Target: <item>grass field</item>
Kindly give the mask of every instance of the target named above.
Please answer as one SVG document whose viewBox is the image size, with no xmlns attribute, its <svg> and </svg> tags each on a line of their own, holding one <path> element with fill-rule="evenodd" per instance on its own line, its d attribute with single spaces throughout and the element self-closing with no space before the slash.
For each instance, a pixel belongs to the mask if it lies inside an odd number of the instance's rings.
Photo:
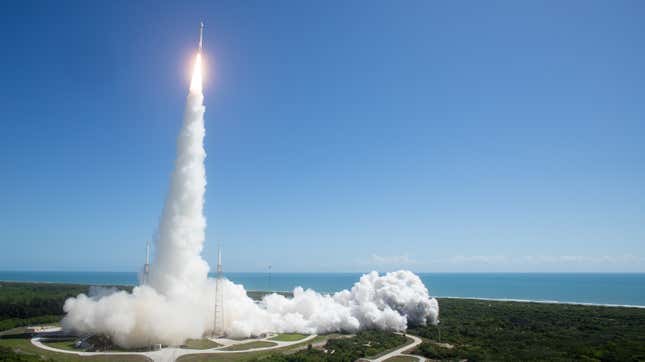
<svg viewBox="0 0 645 362">
<path fill-rule="evenodd" d="M 55 341 L 47 342 L 43 341 L 42 343 L 48 346 L 59 349 L 75 351 L 80 351 L 80 350 L 74 347 L 76 340 L 67 340 L 63 341 Z"/>
<path fill-rule="evenodd" d="M 219 347 L 222 345 L 208 339 L 188 339 L 181 348 L 196 349 L 209 349 Z"/>
<path fill-rule="evenodd" d="M 297 341 L 303 339 L 307 337 L 307 335 L 295 333 L 284 333 L 276 336 L 272 338 L 269 339 L 273 341 L 286 342 L 292 342 Z"/>
<path fill-rule="evenodd" d="M 266 341 L 253 341 L 251 342 L 243 343 L 230 346 L 223 349 L 223 350 L 228 351 L 241 351 L 250 349 L 261 348 L 276 346 L 277 344 L 272 342 Z"/>
<path fill-rule="evenodd" d="M 222 353 L 216 354 L 210 353 L 189 355 L 180 357 L 177 361 L 184 362 L 219 362 L 230 361 L 238 362 L 262 360 L 276 353 L 284 353 L 289 354 L 299 350 L 306 349 L 308 344 L 317 344 L 322 343 L 331 338 L 339 337 L 339 334 L 330 334 L 328 335 L 320 335 L 311 340 L 294 344 L 289 346 L 272 349 L 268 351 L 258 351 L 254 352 Z"/>
<path fill-rule="evenodd" d="M 274 353 L 256 358 L 252 361 L 275 362 L 307 362 L 322 361 L 347 362 L 360 360 L 366 358 L 382 355 L 394 349 L 399 348 L 412 341 L 401 335 L 385 331 L 362 331 L 352 335 L 339 335 L 329 336 L 327 342 L 323 346 L 315 341 L 311 342 L 312 348 L 308 348 L 302 349 L 294 353 Z M 323 348 L 313 348 L 317 345 Z M 309 345 L 308 341 L 302 343 Z"/>
<path fill-rule="evenodd" d="M 0 347 L 8 348 L 17 354 L 36 358 L 40 360 L 62 362 L 73 361 L 71 362 L 82 361 L 100 362 L 105 361 L 142 362 L 150 360 L 142 356 L 132 355 L 106 356 L 85 356 L 83 357 L 72 354 L 54 352 L 45 350 L 32 345 L 29 339 L 21 338 L 4 338 L 0 340 Z M 13 359 L 6 359 L 7 361 L 11 361 Z"/>
<path fill-rule="evenodd" d="M 418 358 L 407 356 L 396 356 L 385 360 L 385 362 L 417 362 L 418 360 Z"/>
<path fill-rule="evenodd" d="M 0 331 L 0 338 L 1 338 L 6 335 L 8 336 L 13 335 L 18 335 L 22 334 L 27 333 L 27 328 L 25 327 L 17 327 L 6 330 Z"/>
</svg>

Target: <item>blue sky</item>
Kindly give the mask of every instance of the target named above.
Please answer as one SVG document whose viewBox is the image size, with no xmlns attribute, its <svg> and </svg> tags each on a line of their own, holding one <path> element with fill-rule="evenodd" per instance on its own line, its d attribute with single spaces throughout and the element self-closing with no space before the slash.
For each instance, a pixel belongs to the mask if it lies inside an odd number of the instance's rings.
<svg viewBox="0 0 645 362">
<path fill-rule="evenodd" d="M 635 1 L 454 1 L 354 1 L 52 2 L 11 1 L 0 4 L 0 57 L 2 128 L 0 135 L 0 269 L 77 270 L 137 270 L 144 259 L 145 242 L 154 232 L 168 185 L 189 79 L 189 67 L 200 19 L 204 20 L 208 72 L 205 86 L 208 184 L 205 211 L 208 221 L 205 257 L 213 262 L 217 240 L 223 243 L 228 271 L 261 271 L 270 263 L 275 271 L 356 271 L 404 268 L 420 271 L 645 271 L 645 93 L 644 2 Z"/>
</svg>

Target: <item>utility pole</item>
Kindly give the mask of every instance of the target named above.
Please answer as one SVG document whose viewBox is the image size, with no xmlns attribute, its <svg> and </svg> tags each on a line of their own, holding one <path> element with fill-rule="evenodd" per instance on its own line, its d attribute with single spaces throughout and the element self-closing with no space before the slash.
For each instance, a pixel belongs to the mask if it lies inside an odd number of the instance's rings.
<svg viewBox="0 0 645 362">
<path fill-rule="evenodd" d="M 267 291 L 269 292 L 273 291 L 271 289 L 271 273 L 272 265 L 269 265 L 268 268 L 268 284 Z"/>
</svg>

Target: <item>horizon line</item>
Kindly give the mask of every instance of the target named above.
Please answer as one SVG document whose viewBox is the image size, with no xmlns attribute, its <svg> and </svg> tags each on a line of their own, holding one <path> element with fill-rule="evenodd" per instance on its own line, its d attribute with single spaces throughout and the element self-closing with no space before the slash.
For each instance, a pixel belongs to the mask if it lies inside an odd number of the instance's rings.
<svg viewBox="0 0 645 362">
<path fill-rule="evenodd" d="M 278 274 L 365 274 L 374 271 L 381 273 L 386 273 L 396 271 L 405 270 L 410 271 L 416 274 L 645 274 L 645 271 L 553 271 L 416 271 L 405 268 L 397 268 L 384 271 L 374 269 L 363 271 L 273 271 L 224 271 L 224 274 L 231 273 L 247 273 Z M 79 273 L 131 273 L 138 274 L 139 270 L 89 270 L 85 269 L 69 270 L 43 269 L 13 269 L 15 270 L 3 269 L 0 273 L 7 272 L 37 272 L 41 273 L 50 272 Z M 214 271 L 209 271 L 208 275 L 217 273 Z"/>
</svg>

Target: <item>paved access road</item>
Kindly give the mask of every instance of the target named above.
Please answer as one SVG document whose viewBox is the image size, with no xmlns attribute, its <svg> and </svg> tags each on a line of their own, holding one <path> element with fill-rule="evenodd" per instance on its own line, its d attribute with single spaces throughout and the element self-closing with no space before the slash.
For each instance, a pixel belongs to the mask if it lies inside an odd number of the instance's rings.
<svg viewBox="0 0 645 362">
<path fill-rule="evenodd" d="M 67 350 L 55 348 L 42 343 L 41 340 L 44 337 L 38 336 L 31 339 L 31 343 L 40 348 L 51 351 L 61 353 L 73 354 L 81 356 L 89 356 L 108 355 L 112 356 L 125 355 L 137 355 L 144 356 L 155 362 L 174 362 L 178 358 L 185 355 L 196 354 L 244 353 L 262 351 L 275 349 L 309 341 L 315 338 L 318 335 L 310 335 L 305 338 L 295 341 L 284 342 L 271 340 L 275 335 L 270 335 L 263 338 L 240 340 L 242 341 L 222 338 L 211 340 L 220 344 L 220 347 L 209 349 L 193 349 L 170 347 L 157 351 L 137 352 L 88 352 Z M 406 336 L 412 339 L 413 343 L 405 345 L 380 357 L 373 359 L 360 359 L 375 362 L 383 362 L 390 358 L 398 356 L 404 356 L 411 357 L 423 362 L 427 360 L 423 357 L 403 353 L 406 351 L 414 348 L 422 343 L 422 339 L 416 336 L 407 334 Z M 268 341 L 276 344 L 272 346 L 255 348 L 237 351 L 228 351 L 223 349 L 236 344 L 242 344 L 255 341 Z M 54 332 L 61 329 L 60 328 L 48 330 L 46 332 Z"/>
<path fill-rule="evenodd" d="M 381 362 L 385 361 L 390 358 L 398 356 L 405 356 L 415 358 L 422 362 L 427 360 L 423 357 L 414 355 L 406 354 L 403 352 L 412 349 L 416 347 L 422 343 L 421 338 L 413 335 L 407 334 L 406 336 L 412 338 L 414 343 L 408 344 L 384 355 L 374 359 L 370 359 L 369 361 L 376 362 Z"/>
</svg>

